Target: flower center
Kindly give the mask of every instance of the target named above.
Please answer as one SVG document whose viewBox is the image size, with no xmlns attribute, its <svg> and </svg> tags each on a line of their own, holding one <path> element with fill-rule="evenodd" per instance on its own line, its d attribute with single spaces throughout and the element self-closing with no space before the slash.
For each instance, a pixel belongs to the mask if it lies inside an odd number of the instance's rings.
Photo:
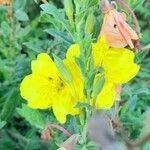
<svg viewBox="0 0 150 150">
<path fill-rule="evenodd" d="M 48 78 L 51 83 L 51 85 L 52 83 L 54 87 L 56 92 L 57 92 L 57 93 L 62 91 L 65 87 L 65 85 L 62 79 L 60 79 L 62 78 L 58 76 L 57 78 L 52 78 L 50 77 Z"/>
<path fill-rule="evenodd" d="M 58 76 L 57 83 L 57 91 L 59 92 L 64 89 L 64 84 L 63 80 L 59 77 Z"/>
</svg>

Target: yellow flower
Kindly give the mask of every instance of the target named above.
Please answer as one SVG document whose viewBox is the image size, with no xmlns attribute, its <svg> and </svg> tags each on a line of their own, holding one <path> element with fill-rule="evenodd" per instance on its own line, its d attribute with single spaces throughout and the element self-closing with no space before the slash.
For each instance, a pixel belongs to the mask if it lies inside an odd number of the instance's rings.
<svg viewBox="0 0 150 150">
<path fill-rule="evenodd" d="M 104 38 L 102 37 L 95 45 L 92 50 L 96 66 L 97 67 L 101 66 L 102 67 L 104 68 L 105 72 L 106 79 L 112 82 L 117 84 L 121 84 L 126 83 L 134 77 L 135 77 L 140 68 L 139 65 L 135 64 L 134 61 L 135 54 L 131 51 L 125 48 L 109 48 L 108 46 L 104 46 L 102 45 L 106 45 L 106 40 L 104 43 Z M 102 47 L 106 48 L 105 51 L 105 52 L 103 51 L 105 50 L 100 47 Z M 102 59 L 98 59 L 101 57 L 103 57 Z"/>
<path fill-rule="evenodd" d="M 102 109 L 108 109 L 113 106 L 113 105 L 115 98 L 116 93 L 115 92 L 115 85 L 113 83 L 106 81 L 105 81 L 104 85 L 101 91 L 98 95 L 96 99 L 96 102 L 95 107 L 99 109 L 101 108 Z"/>
<path fill-rule="evenodd" d="M 102 37 L 95 45 L 92 50 L 95 62 L 96 67 L 100 66 L 103 67 L 105 75 L 105 82 L 104 86 L 102 90 L 97 97 L 96 103 L 96 107 L 99 108 L 108 108 L 112 107 L 116 96 L 116 87 L 118 84 L 122 84 L 126 83 L 130 80 L 135 77 L 138 72 L 140 68 L 139 65 L 135 64 L 134 62 L 134 58 L 135 56 L 133 52 L 127 49 L 123 48 L 109 48 L 106 43 L 105 39 Z M 102 49 L 102 47 L 104 47 L 107 49 Z M 103 59 L 98 59 L 101 58 Z"/>
<path fill-rule="evenodd" d="M 92 44 L 92 54 L 94 59 L 95 67 L 101 67 L 104 69 L 105 81 L 104 85 L 101 91 L 97 97 L 96 100 L 96 108 L 102 108 L 106 109 L 111 108 L 114 102 L 116 93 L 115 91 L 116 85 L 126 83 L 134 77 L 138 73 L 140 66 L 134 63 L 134 53 L 131 51 L 127 49 L 123 48 L 109 48 L 103 36 L 97 42 Z M 73 59 L 74 57 L 78 57 L 80 54 L 80 47 L 78 44 L 74 44 L 72 45 L 71 45 L 67 52 L 67 53 L 66 57 L 69 58 L 69 57 Z"/>
<path fill-rule="evenodd" d="M 75 62 L 75 57 L 78 57 L 80 53 L 80 46 L 78 44 L 74 44 L 70 46 L 68 50 L 66 56 L 66 60 L 65 58 L 64 63 L 67 67 L 70 72 L 72 72 L 73 82 L 74 90 L 76 93 L 77 96 L 78 94 L 79 101 L 83 101 L 84 97 L 83 91 L 84 87 L 84 83 L 82 75 L 80 71 L 80 69 Z"/>
<path fill-rule="evenodd" d="M 32 108 L 46 109 L 51 107 L 53 110 L 55 116 L 60 123 L 65 123 L 66 121 L 66 117 L 68 114 L 75 115 L 79 113 L 79 111 L 75 106 L 77 102 L 80 98 L 77 94 L 75 96 L 76 92 L 72 92 L 74 86 L 78 84 L 80 88 L 80 79 L 76 80 L 76 78 L 73 82 L 73 85 L 70 85 L 65 82 L 59 72 L 51 58 L 45 53 L 42 53 L 38 55 L 37 60 L 32 61 L 31 67 L 32 69 L 32 74 L 29 75 L 24 78 L 20 86 L 21 96 L 28 101 L 28 105 Z M 73 78 L 77 75 L 80 76 L 79 73 L 74 70 L 70 69 L 70 68 L 74 68 L 74 64 L 72 62 L 68 61 L 65 62 L 68 67 L 69 67 L 70 71 Z"/>
<path fill-rule="evenodd" d="M 63 61 L 65 65 L 69 71 L 69 73 L 70 71 L 73 79 L 72 82 L 72 87 L 71 85 L 72 90 L 70 91 L 74 92 L 71 94 L 75 95 L 77 100 L 81 102 L 83 102 L 84 96 L 83 90 L 84 88 L 84 82 L 82 76 L 82 75 L 79 68 L 75 62 L 74 60 L 73 62 L 74 59 L 71 60 L 69 57 L 68 59 L 66 59 Z"/>
<path fill-rule="evenodd" d="M 109 47 L 104 38 L 99 38 L 101 39 L 96 42 L 98 43 L 93 43 L 92 46 L 92 54 L 94 58 L 94 61 L 95 67 L 100 67 L 102 64 L 103 59 L 104 61 L 104 56 L 105 56 L 109 48 Z"/>
<path fill-rule="evenodd" d="M 66 55 L 66 59 L 70 59 L 71 61 L 75 59 L 75 57 L 79 57 L 80 53 L 80 46 L 77 44 L 72 44 L 68 49 Z"/>
</svg>

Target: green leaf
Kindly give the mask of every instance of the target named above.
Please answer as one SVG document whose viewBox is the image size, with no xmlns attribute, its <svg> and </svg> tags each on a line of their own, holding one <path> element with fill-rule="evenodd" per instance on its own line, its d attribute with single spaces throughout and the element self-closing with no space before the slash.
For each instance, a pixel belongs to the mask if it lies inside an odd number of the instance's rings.
<svg viewBox="0 0 150 150">
<path fill-rule="evenodd" d="M 97 77 L 99 78 L 97 79 L 95 84 L 93 88 L 93 97 L 96 98 L 101 91 L 103 87 L 105 80 L 104 76 L 99 76 L 101 77 Z"/>
<path fill-rule="evenodd" d="M 137 95 L 134 95 L 130 96 L 130 97 L 127 102 L 124 108 L 122 108 L 126 111 L 123 113 L 127 112 L 130 112 L 134 110 L 136 106 L 136 104 L 138 100 L 138 99 Z"/>
<path fill-rule="evenodd" d="M 45 23 L 49 23 L 54 24 L 55 23 L 55 19 L 51 16 L 43 12 L 44 13 L 41 13 L 39 20 L 40 22 Z"/>
<path fill-rule="evenodd" d="M 19 100 L 18 90 L 14 89 L 12 89 L 8 94 L 5 100 L 5 101 L 4 105 L 0 114 L 0 119 L 3 121 L 8 120 L 13 114 L 13 113 L 15 110 Z"/>
<path fill-rule="evenodd" d="M 8 22 L 2 21 L 1 24 L 0 32 L 2 36 L 4 36 L 6 39 L 8 35 L 9 37 L 10 31 L 10 24 L 9 26 Z"/>
<path fill-rule="evenodd" d="M 28 14 L 27 16 L 26 12 L 22 11 L 24 10 L 18 9 L 15 13 L 15 17 L 20 21 L 28 21 L 29 19 Z"/>
<path fill-rule="evenodd" d="M 53 54 L 54 60 L 56 65 L 62 76 L 66 81 L 66 82 L 71 83 L 72 83 L 72 78 L 71 74 L 67 68 L 66 67 L 62 60 L 60 58 Z"/>
<path fill-rule="evenodd" d="M 54 29 L 46 29 L 45 31 L 49 34 L 61 40 L 62 40 L 69 45 L 71 45 L 73 42 L 71 38 L 69 38 L 69 37 L 66 33 L 59 31 L 58 31 Z"/>
<path fill-rule="evenodd" d="M 86 77 L 87 73 L 86 72 L 86 67 L 82 59 L 78 58 L 75 58 L 75 61 L 79 67 L 83 76 Z"/>
<path fill-rule="evenodd" d="M 22 38 L 28 35 L 31 30 L 31 27 L 29 26 L 24 27 L 26 28 L 21 28 L 19 24 L 17 27 L 16 25 L 16 31 L 15 32 L 16 38 Z"/>
<path fill-rule="evenodd" d="M 38 110 L 34 109 L 32 109 L 25 104 L 22 104 L 22 108 L 17 108 L 17 112 L 23 117 L 27 120 L 26 121 L 30 122 L 29 123 L 37 128 L 42 129 L 44 129 L 45 125 L 45 123 L 42 117 L 42 116 Z"/>
<path fill-rule="evenodd" d="M 1 121 L 0 119 L 0 129 L 1 129 L 5 126 L 6 122 L 7 121 Z"/>
<path fill-rule="evenodd" d="M 27 5 L 27 0 L 15 0 L 13 1 L 13 5 L 15 9 L 15 10 L 20 9 L 25 9 L 26 3 Z"/>
<path fill-rule="evenodd" d="M 42 42 L 38 39 L 34 39 L 27 42 L 24 42 L 23 45 L 25 45 L 28 49 L 32 50 L 37 53 L 38 53 L 42 52 L 43 48 L 42 50 Z M 29 52 L 30 52 L 30 51 L 29 50 Z"/>
<path fill-rule="evenodd" d="M 54 5 L 50 4 L 46 3 L 48 4 L 44 4 L 40 5 L 40 6 L 44 12 L 49 14 L 53 16 L 58 22 L 62 24 L 67 31 L 70 31 L 69 24 L 68 22 L 64 17 Z"/>
<path fill-rule="evenodd" d="M 93 88 L 93 84 L 95 75 L 95 72 L 91 71 L 89 72 L 88 73 L 88 74 L 86 78 L 85 79 L 85 85 L 84 83 L 85 87 L 85 91 L 88 98 L 92 97 L 90 96 L 92 92 Z"/>
</svg>

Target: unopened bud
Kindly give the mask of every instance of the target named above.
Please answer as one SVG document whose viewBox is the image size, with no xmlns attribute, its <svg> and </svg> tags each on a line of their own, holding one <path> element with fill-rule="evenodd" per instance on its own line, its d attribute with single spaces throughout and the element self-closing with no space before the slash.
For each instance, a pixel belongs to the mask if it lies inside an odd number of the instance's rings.
<svg viewBox="0 0 150 150">
<path fill-rule="evenodd" d="M 89 12 L 89 14 L 86 21 L 85 28 L 85 33 L 92 33 L 94 26 L 94 16 L 92 11 L 90 14 Z"/>
<path fill-rule="evenodd" d="M 73 16 L 74 10 L 72 0 L 64 0 L 64 5 L 66 14 L 70 22 L 71 25 L 73 22 Z"/>
</svg>

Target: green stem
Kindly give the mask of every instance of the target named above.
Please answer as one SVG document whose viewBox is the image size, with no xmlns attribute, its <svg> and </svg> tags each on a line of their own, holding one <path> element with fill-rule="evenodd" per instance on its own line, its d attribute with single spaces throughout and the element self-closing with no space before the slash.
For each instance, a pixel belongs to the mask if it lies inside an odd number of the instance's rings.
<svg viewBox="0 0 150 150">
<path fill-rule="evenodd" d="M 87 108 L 85 108 L 86 116 L 85 122 L 83 128 L 81 135 L 81 139 L 80 142 L 82 145 L 86 145 L 87 141 L 87 135 L 88 125 L 88 121 L 92 113 L 92 111 Z"/>
</svg>

